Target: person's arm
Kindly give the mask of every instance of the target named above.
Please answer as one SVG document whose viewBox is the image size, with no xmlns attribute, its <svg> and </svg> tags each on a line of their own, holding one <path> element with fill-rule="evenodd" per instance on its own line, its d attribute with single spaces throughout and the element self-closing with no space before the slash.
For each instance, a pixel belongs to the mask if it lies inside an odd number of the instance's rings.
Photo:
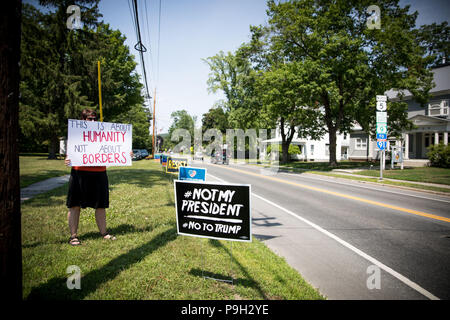
<svg viewBox="0 0 450 320">
<path fill-rule="evenodd" d="M 71 162 L 69 158 L 66 156 L 65 162 L 64 160 L 66 166 L 71 166 Z"/>
</svg>

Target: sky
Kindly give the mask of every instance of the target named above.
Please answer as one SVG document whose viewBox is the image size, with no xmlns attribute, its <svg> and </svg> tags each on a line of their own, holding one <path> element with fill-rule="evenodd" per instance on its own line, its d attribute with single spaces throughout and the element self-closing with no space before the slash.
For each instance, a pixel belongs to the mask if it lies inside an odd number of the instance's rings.
<svg viewBox="0 0 450 320">
<path fill-rule="evenodd" d="M 197 116 L 197 126 L 201 125 L 202 115 L 212 107 L 216 101 L 224 98 L 222 93 L 208 93 L 207 86 L 207 81 L 210 70 L 206 62 L 202 60 L 222 52 L 235 51 L 241 44 L 250 40 L 250 25 L 256 25 L 263 24 L 266 19 L 266 0 L 161 0 L 161 21 L 159 26 L 159 8 L 160 0 L 138 0 L 139 21 L 141 28 L 142 41 L 148 50 L 144 55 L 150 94 L 153 97 L 156 89 L 156 117 L 158 134 L 167 132 L 171 124 L 171 112 L 184 109 L 192 116 Z M 130 47 L 131 52 L 139 64 L 139 53 L 133 48 L 137 41 L 130 10 L 127 0 L 102 0 L 99 8 L 105 22 L 110 24 L 112 28 L 120 30 L 127 38 L 126 44 Z M 136 69 L 141 74 L 141 66 Z M 150 106 L 153 111 L 153 99 Z M 147 7 L 145 11 L 145 2 Z"/>
<path fill-rule="evenodd" d="M 154 97 L 156 88 L 156 118 L 158 134 L 167 132 L 172 122 L 170 116 L 172 112 L 184 109 L 192 116 L 197 116 L 197 126 L 201 126 L 202 115 L 212 108 L 217 101 L 224 98 L 223 93 L 208 93 L 207 81 L 210 70 L 208 65 L 202 60 L 220 53 L 234 52 L 241 44 L 250 40 L 250 25 L 266 24 L 266 0 L 137 0 L 142 41 L 147 50 L 144 54 L 148 85 L 151 96 Z M 126 43 L 135 57 L 135 61 L 140 64 L 139 53 L 133 48 L 137 41 L 131 11 L 132 0 L 101 0 L 99 8 L 103 21 L 110 24 L 111 28 L 120 30 L 127 38 Z M 446 0 L 400 0 L 400 6 L 410 5 L 410 12 L 419 11 L 417 25 L 446 22 L 450 14 L 450 2 Z M 136 71 L 142 75 L 142 68 L 138 64 Z M 148 104 L 153 111 L 153 98 Z"/>
</svg>

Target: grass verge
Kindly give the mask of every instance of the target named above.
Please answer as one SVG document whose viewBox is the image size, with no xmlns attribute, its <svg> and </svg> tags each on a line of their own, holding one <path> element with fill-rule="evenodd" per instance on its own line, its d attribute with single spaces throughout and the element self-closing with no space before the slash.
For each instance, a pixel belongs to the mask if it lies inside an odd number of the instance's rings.
<svg viewBox="0 0 450 320">
<path fill-rule="evenodd" d="M 39 156 L 26 156 L 22 155 L 19 157 L 20 173 L 20 187 L 23 188 L 35 183 L 49 178 L 56 177 L 70 173 L 70 171 L 65 165 L 63 160 L 48 160 L 47 156 L 43 155 Z"/>
<path fill-rule="evenodd" d="M 412 168 L 406 168 L 402 170 L 398 169 L 390 170 L 383 170 L 383 177 L 391 179 L 406 180 L 411 181 L 432 183 L 450 185 L 450 169 L 443 168 L 427 167 L 416 167 Z M 364 170 L 362 171 L 355 171 L 354 174 L 366 176 L 370 176 L 379 177 L 379 170 Z"/>
<path fill-rule="evenodd" d="M 108 169 L 110 185 L 110 207 L 107 211 L 108 230 L 117 237 L 117 241 L 106 241 L 99 236 L 93 209 L 82 210 L 79 228 L 81 246 L 71 247 L 67 242 L 69 236 L 65 203 L 67 191 L 66 185 L 31 199 L 22 203 L 23 299 L 95 299 L 108 300 L 125 299 L 129 300 L 154 299 L 321 299 L 324 298 L 281 258 L 256 239 L 249 243 L 233 242 L 231 251 L 229 242 L 177 235 L 173 188 L 173 176 L 163 173 L 158 163 L 143 160 L 133 163 L 133 167 L 120 167 Z M 81 290 L 68 290 L 66 269 L 72 265 L 78 266 L 81 271 Z M 225 279 L 233 276 L 234 284 L 204 279 L 202 275 Z"/>
</svg>

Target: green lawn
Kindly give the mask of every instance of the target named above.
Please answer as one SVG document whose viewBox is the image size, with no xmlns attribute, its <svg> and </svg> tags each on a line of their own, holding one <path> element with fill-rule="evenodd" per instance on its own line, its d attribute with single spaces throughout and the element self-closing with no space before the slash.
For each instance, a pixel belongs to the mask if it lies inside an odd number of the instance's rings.
<svg viewBox="0 0 450 320">
<path fill-rule="evenodd" d="M 383 177 L 393 179 L 413 181 L 420 182 L 424 182 L 442 184 L 450 185 L 450 169 L 443 168 L 427 167 L 417 167 L 413 168 L 406 168 L 403 170 L 398 169 L 390 170 L 383 170 Z M 379 170 L 366 170 L 362 171 L 353 172 L 356 174 L 367 176 L 379 177 L 380 173 Z"/>
<path fill-rule="evenodd" d="M 72 247 L 68 245 L 67 209 L 65 205 L 67 185 L 24 202 L 22 206 L 23 294 L 24 299 L 322 299 L 321 295 L 303 280 L 301 276 L 282 259 L 255 238 L 251 243 L 235 242 L 221 241 L 177 235 L 173 188 L 173 176 L 162 172 L 159 164 L 153 161 L 142 160 L 134 163 L 132 167 L 108 168 L 110 187 L 110 207 L 107 211 L 108 230 L 117 237 L 117 241 L 106 241 L 99 236 L 92 209 L 82 210 L 79 233 L 82 246 Z M 53 171 L 46 169 L 49 164 L 53 169 L 58 161 L 46 162 L 38 158 L 30 158 L 20 164 L 28 166 L 28 179 L 34 177 L 32 166 L 39 178 L 43 178 L 42 172 Z M 67 266 L 76 265 L 82 270 L 81 290 L 67 290 Z M 202 275 L 228 279 L 231 271 L 235 284 L 204 279 Z M 61 168 L 61 173 L 66 174 L 70 170 Z M 42 167 L 35 166 L 35 162 L 41 163 Z"/>
<path fill-rule="evenodd" d="M 23 188 L 28 186 L 32 184 L 46 179 L 63 175 L 70 173 L 70 171 L 65 165 L 63 160 L 48 160 L 46 155 L 42 155 L 38 156 L 24 155 L 19 156 L 20 170 L 20 187 Z"/>
<path fill-rule="evenodd" d="M 280 164 L 280 168 L 284 168 L 288 170 L 296 171 L 296 170 L 300 171 L 309 170 L 326 171 L 330 171 L 334 169 L 344 169 L 363 168 L 367 168 L 374 164 L 370 162 L 352 161 L 339 161 L 337 167 L 330 167 L 328 162 L 312 162 L 294 161 L 286 164 Z"/>
</svg>

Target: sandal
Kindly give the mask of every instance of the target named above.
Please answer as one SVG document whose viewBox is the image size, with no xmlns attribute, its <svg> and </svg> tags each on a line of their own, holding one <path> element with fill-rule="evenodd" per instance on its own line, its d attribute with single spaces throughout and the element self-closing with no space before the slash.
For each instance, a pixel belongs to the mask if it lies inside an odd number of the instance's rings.
<svg viewBox="0 0 450 320">
<path fill-rule="evenodd" d="M 116 240 L 116 237 L 112 235 L 108 234 L 110 233 L 105 233 L 107 234 L 102 235 L 103 239 L 108 240 Z"/>
<path fill-rule="evenodd" d="M 71 236 L 69 239 L 68 243 L 72 246 L 77 246 L 81 245 L 81 243 L 77 236 Z"/>
</svg>

